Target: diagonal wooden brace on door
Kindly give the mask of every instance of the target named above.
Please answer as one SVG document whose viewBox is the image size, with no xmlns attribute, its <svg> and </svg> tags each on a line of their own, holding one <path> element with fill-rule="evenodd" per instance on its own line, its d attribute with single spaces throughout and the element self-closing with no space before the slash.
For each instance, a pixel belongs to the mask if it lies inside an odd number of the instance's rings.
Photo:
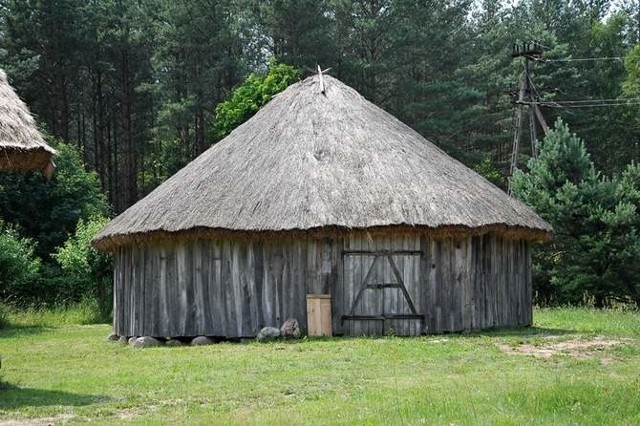
<svg viewBox="0 0 640 426">
<path fill-rule="evenodd" d="M 418 313 L 408 291 L 407 290 L 402 277 L 390 253 L 377 253 L 367 273 L 362 281 L 361 285 L 348 315 L 343 315 L 341 318 L 343 322 L 347 320 L 375 320 L 408 319 L 415 319 L 424 320 L 424 316 Z M 396 288 L 400 289 L 404 297 L 411 312 L 410 314 L 388 314 L 384 312 L 372 315 L 356 315 L 355 312 L 365 290 L 383 290 L 386 288 Z M 386 258 L 390 264 L 396 283 L 370 283 L 369 280 L 375 268 L 377 261 L 382 258 Z"/>
</svg>

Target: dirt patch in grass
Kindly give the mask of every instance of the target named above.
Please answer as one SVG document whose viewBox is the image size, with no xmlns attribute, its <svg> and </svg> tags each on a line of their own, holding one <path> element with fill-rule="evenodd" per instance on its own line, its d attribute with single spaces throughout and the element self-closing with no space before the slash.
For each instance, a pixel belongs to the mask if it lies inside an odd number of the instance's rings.
<svg viewBox="0 0 640 426">
<path fill-rule="evenodd" d="M 527 344 L 525 343 L 514 346 L 502 344 L 497 346 L 506 354 L 519 355 L 529 355 L 538 358 L 549 358 L 556 355 L 562 355 L 580 359 L 587 359 L 594 358 L 597 352 L 609 348 L 626 344 L 629 339 L 608 339 L 598 336 L 591 339 L 574 339 L 558 342 L 552 342 L 540 344 Z M 608 364 L 612 362 L 613 358 L 602 358 L 603 363 Z M 555 339 L 554 335 L 547 340 Z"/>
<path fill-rule="evenodd" d="M 143 410 L 139 408 L 131 408 L 129 409 L 121 409 L 115 412 L 115 417 L 116 417 L 121 420 L 130 420 L 144 414 L 144 410 Z"/>
</svg>

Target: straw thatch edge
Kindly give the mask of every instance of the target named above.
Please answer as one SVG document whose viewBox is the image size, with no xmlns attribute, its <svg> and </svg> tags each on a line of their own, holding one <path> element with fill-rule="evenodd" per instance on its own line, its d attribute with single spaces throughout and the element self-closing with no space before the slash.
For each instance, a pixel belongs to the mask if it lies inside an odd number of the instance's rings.
<svg viewBox="0 0 640 426">
<path fill-rule="evenodd" d="M 17 171 L 44 170 L 51 161 L 53 155 L 57 152 L 48 146 L 44 146 L 36 148 L 8 147 L 0 147 L 0 171 Z"/>
<path fill-rule="evenodd" d="M 510 240 L 524 240 L 540 242 L 547 242 L 553 240 L 553 233 L 544 230 L 509 226 L 502 224 L 495 224 L 474 228 L 458 225 L 433 228 L 424 226 L 394 225 L 366 228 L 324 227 L 305 230 L 261 231 L 237 231 L 225 229 L 201 228 L 196 228 L 174 232 L 160 230 L 143 233 L 123 234 L 107 236 L 92 240 L 91 245 L 99 251 L 113 251 L 119 247 L 129 245 L 165 244 L 179 240 L 226 239 L 291 239 L 309 237 L 317 239 L 355 235 L 379 236 L 416 235 L 424 236 L 432 239 L 457 238 L 465 238 L 490 234 L 494 234 Z"/>
</svg>

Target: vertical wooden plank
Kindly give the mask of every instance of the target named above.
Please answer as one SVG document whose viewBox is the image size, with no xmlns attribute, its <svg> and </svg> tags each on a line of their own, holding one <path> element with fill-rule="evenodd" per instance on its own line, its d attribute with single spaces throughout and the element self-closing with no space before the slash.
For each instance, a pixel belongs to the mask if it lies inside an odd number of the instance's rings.
<svg viewBox="0 0 640 426">
<path fill-rule="evenodd" d="M 139 251 L 137 250 L 132 250 L 131 262 L 132 274 L 137 283 L 138 287 L 136 295 L 136 305 L 138 324 L 137 323 L 138 334 L 143 335 L 150 335 L 150 331 L 147 329 L 146 318 L 148 314 L 147 307 L 148 291 L 147 286 L 141 275 L 138 271 L 137 265 L 140 260 Z"/>
<path fill-rule="evenodd" d="M 325 240 L 325 244 L 330 244 L 331 262 L 331 268 L 330 283 L 329 287 L 332 300 L 333 330 L 334 334 L 340 335 L 344 334 L 341 318 L 346 313 L 343 309 L 343 284 L 344 274 L 342 252 L 344 244 L 343 239 L 339 238 L 331 240 Z"/>
<path fill-rule="evenodd" d="M 123 252 L 122 260 L 124 273 L 123 276 L 123 283 L 128 283 L 123 286 L 123 321 L 126 335 L 132 336 L 132 322 L 131 299 L 131 295 L 133 283 L 125 281 L 125 280 L 129 279 L 130 270 L 127 258 L 129 254 L 127 250 Z"/>
<path fill-rule="evenodd" d="M 191 283 L 187 285 L 193 288 L 192 293 L 192 299 L 189 304 L 192 312 L 190 316 L 192 320 L 191 328 L 193 326 L 194 334 L 203 335 L 208 335 L 207 331 L 205 327 L 205 308 L 204 303 L 205 297 L 205 293 L 202 276 L 202 259 L 200 242 L 196 240 L 188 242 L 189 265 L 187 265 L 191 270 Z"/>
<path fill-rule="evenodd" d="M 168 292 L 171 296 L 168 300 L 169 315 L 175 331 L 175 336 L 186 336 L 185 331 L 186 317 L 186 295 L 184 291 L 186 285 L 184 281 L 184 267 L 185 269 L 183 253 L 177 245 L 167 245 L 165 252 L 167 257 L 168 287 Z"/>
<path fill-rule="evenodd" d="M 216 297 L 216 287 L 217 285 L 215 272 L 216 268 L 216 262 L 214 252 L 214 241 L 208 239 L 203 242 L 202 250 L 203 262 L 203 280 L 205 280 L 206 290 L 206 300 L 205 300 L 207 311 L 206 319 L 207 323 L 208 335 L 213 336 L 219 336 L 219 321 L 217 315 L 216 306 L 217 302 Z"/>
<path fill-rule="evenodd" d="M 532 325 L 533 321 L 532 307 L 533 303 L 532 286 L 532 262 L 530 244 L 529 242 L 525 242 L 525 249 L 524 254 L 526 261 L 526 270 L 524 276 L 526 289 L 525 293 L 527 297 L 525 306 L 526 308 L 526 312 L 525 325 Z"/>
<path fill-rule="evenodd" d="M 353 292 L 355 269 L 355 264 L 353 256 L 345 254 L 343 257 L 343 270 L 342 303 L 342 311 L 345 315 L 350 313 L 351 307 L 354 297 Z M 350 336 L 354 335 L 353 321 L 344 321 L 342 324 L 344 334 Z M 354 239 L 353 235 L 348 235 L 344 240 L 344 251 L 353 250 Z"/>
<path fill-rule="evenodd" d="M 462 304 L 461 301 L 461 279 L 462 281 L 460 261 L 462 246 L 458 237 L 451 239 L 451 256 L 450 263 L 451 271 L 452 289 L 450 293 L 450 331 L 456 331 L 460 330 L 459 325 L 461 321 Z"/>
<path fill-rule="evenodd" d="M 368 281 L 368 283 L 378 282 L 379 278 L 377 271 L 378 265 L 374 266 L 372 256 L 368 255 L 359 255 L 358 258 L 360 270 L 359 278 L 355 282 L 355 286 L 354 290 L 356 295 L 364 283 L 363 281 L 371 268 L 374 268 Z M 365 315 L 373 313 L 377 307 L 375 306 L 375 299 L 372 294 L 377 291 L 366 289 L 363 293 L 358 306 L 358 315 Z M 364 251 L 373 251 L 376 243 L 369 235 L 359 235 L 358 240 L 359 244 L 358 249 Z M 375 325 L 371 324 L 373 321 L 356 321 L 360 329 L 358 334 L 367 336 L 371 335 L 371 328 L 375 329 Z"/>
<path fill-rule="evenodd" d="M 509 288 L 510 278 L 510 266 L 509 251 L 510 241 L 500 236 L 501 246 L 501 250 L 499 258 L 501 262 L 501 267 L 502 271 L 501 278 L 502 289 L 501 297 L 499 301 L 499 305 L 500 309 L 503 313 L 501 326 L 511 325 L 511 310 L 512 306 L 510 302 Z"/>
<path fill-rule="evenodd" d="M 527 248 L 528 243 L 521 239 L 519 247 L 519 271 L 518 269 L 520 284 L 520 315 L 519 317 L 520 325 L 529 325 L 528 321 L 531 309 L 531 290 L 527 284 L 528 269 Z"/>
<path fill-rule="evenodd" d="M 420 307 L 419 300 L 416 296 L 415 291 L 416 290 L 413 277 L 413 264 L 415 256 L 406 254 L 397 256 L 398 262 L 403 266 L 400 270 L 403 282 L 416 311 L 420 314 Z M 412 320 L 402 320 L 401 324 L 402 335 L 408 336 L 415 335 L 415 325 L 419 321 L 411 319 Z M 413 249 L 411 242 L 410 237 L 406 236 L 402 236 L 397 239 L 397 251 L 407 251 Z M 397 297 L 400 301 L 399 308 L 405 313 L 410 314 L 411 310 L 408 303 L 401 290 L 396 291 Z"/>
<path fill-rule="evenodd" d="M 387 297 L 391 300 L 389 304 L 393 314 L 404 314 L 409 313 L 409 308 L 403 293 L 399 287 L 386 290 Z M 388 322 L 391 330 L 385 330 L 387 333 L 391 331 L 396 335 L 409 335 L 409 326 L 410 320 L 394 320 Z M 386 245 L 385 250 L 393 252 L 398 252 L 404 250 L 404 238 L 400 237 L 387 238 L 385 238 Z M 392 255 L 391 257 L 400 273 L 401 281 L 407 286 L 405 278 L 405 255 Z M 384 265 L 384 278 L 386 282 L 400 284 L 394 274 L 389 260 L 385 258 Z"/>
<path fill-rule="evenodd" d="M 306 272 L 304 281 L 300 282 L 298 285 L 302 286 L 305 294 L 318 294 L 322 293 L 322 249 L 319 245 L 319 241 L 313 238 L 306 238 L 303 240 L 306 250 L 306 266 L 305 268 Z"/>
<path fill-rule="evenodd" d="M 386 270 L 385 266 L 388 262 L 384 259 L 380 258 L 374 263 L 375 256 L 371 255 L 366 255 L 361 258 L 362 266 L 362 280 L 366 277 L 370 269 L 373 269 L 368 280 L 368 284 L 378 284 L 383 283 L 387 280 L 384 274 Z M 384 312 L 383 299 L 383 289 L 366 289 L 361 302 L 361 315 L 376 315 Z M 388 238 L 373 237 L 369 235 L 362 236 L 362 251 L 374 252 L 380 250 L 388 250 L 389 242 Z M 383 321 L 361 321 L 362 333 L 369 336 L 377 336 L 382 335 L 385 331 L 385 325 Z M 357 284 L 356 289 L 361 288 Z"/>
<path fill-rule="evenodd" d="M 289 242 L 291 256 L 290 260 L 291 266 L 292 264 L 289 284 L 286 293 L 289 297 L 286 318 L 294 318 L 298 319 L 302 328 L 306 330 L 306 282 L 309 275 L 307 265 L 309 246 L 309 240 L 299 238 Z"/>
<path fill-rule="evenodd" d="M 288 281 L 288 270 L 286 260 L 285 261 L 287 255 L 284 243 L 280 241 L 278 243 L 276 251 L 273 258 L 275 273 L 275 286 L 276 294 L 275 292 L 276 300 L 275 299 L 276 316 L 275 325 L 278 326 L 285 318 L 284 306 L 283 302 L 285 289 L 284 283 Z"/>
<path fill-rule="evenodd" d="M 177 286 L 178 292 L 174 312 L 174 319 L 177 320 L 178 328 L 178 335 L 185 336 L 191 335 L 186 328 L 189 314 L 187 292 L 187 263 L 186 248 L 183 242 L 175 245 L 177 273 Z"/>
<path fill-rule="evenodd" d="M 453 274 L 453 269 L 452 265 L 454 254 L 454 246 L 452 238 L 449 237 L 444 240 L 442 253 L 443 259 L 442 265 L 443 269 L 443 284 L 441 294 L 441 301 L 443 322 L 444 330 L 449 331 L 453 331 L 453 322 L 452 313 L 454 282 L 455 278 Z"/>
<path fill-rule="evenodd" d="M 200 270 L 198 273 L 199 279 L 201 283 L 202 298 L 201 302 L 202 316 L 204 334 L 208 336 L 215 336 L 215 328 L 212 313 L 213 315 L 213 306 L 210 302 L 212 289 L 210 280 L 211 278 L 211 266 L 212 258 L 210 250 L 211 245 L 211 241 L 207 239 L 195 242 L 199 245 L 199 260 Z"/>
<path fill-rule="evenodd" d="M 123 326 L 125 330 L 124 334 L 128 336 L 132 336 L 132 329 L 130 305 L 130 294 L 132 291 L 132 283 L 127 279 L 130 279 L 130 272 L 128 259 L 130 247 L 122 251 L 123 272 L 122 278 L 123 292 L 122 296 L 123 316 Z"/>
<path fill-rule="evenodd" d="M 317 251 L 320 256 L 318 260 L 320 267 L 321 281 L 320 294 L 332 294 L 334 282 L 336 277 L 334 276 L 335 266 L 337 263 L 337 259 L 335 256 L 335 240 L 324 238 L 326 239 L 316 241 L 316 245 L 318 246 Z"/>
<path fill-rule="evenodd" d="M 477 271 L 476 266 L 476 262 L 475 237 L 469 236 L 467 242 L 467 254 L 468 252 L 467 266 L 469 273 L 467 287 L 467 301 L 468 305 L 467 316 L 468 314 L 467 323 L 468 330 L 474 330 L 476 326 L 476 275 Z"/>
<path fill-rule="evenodd" d="M 475 274 L 474 279 L 474 308 L 473 325 L 474 329 L 478 330 L 483 328 L 484 308 L 484 298 L 482 282 L 482 278 L 484 274 L 482 260 L 482 236 L 473 236 L 472 241 L 473 251 L 474 255 L 473 264 Z"/>
<path fill-rule="evenodd" d="M 452 256 L 450 261 L 451 269 L 452 288 L 450 295 L 450 317 L 451 331 L 457 331 L 461 330 L 460 325 L 462 321 L 462 314 L 463 310 L 462 305 L 462 268 L 461 263 L 463 246 L 462 245 L 459 237 L 452 238 L 451 251 Z"/>
<path fill-rule="evenodd" d="M 425 318 L 424 320 L 425 308 L 423 301 L 423 295 L 424 287 L 422 279 L 423 263 L 423 254 L 421 254 L 413 257 L 413 278 L 415 290 L 415 297 L 414 301 L 419 314 L 423 315 L 423 319 L 415 322 L 415 335 L 419 335 L 424 334 Z M 413 248 L 411 249 L 418 251 L 422 251 L 421 237 L 417 235 L 412 236 Z"/>
<path fill-rule="evenodd" d="M 473 261 L 473 251 L 471 237 L 465 237 L 462 242 L 464 249 L 462 264 L 463 270 L 464 268 L 462 287 L 463 291 L 462 295 L 463 309 L 463 321 L 461 325 L 462 330 L 472 330 L 473 326 L 473 270 L 474 266 Z"/>
<path fill-rule="evenodd" d="M 480 246 L 481 254 L 480 252 L 479 262 L 481 265 L 482 275 L 480 284 L 481 302 L 482 309 L 481 326 L 483 329 L 489 327 L 489 319 L 490 315 L 489 298 L 490 272 L 490 267 L 487 261 L 488 256 L 488 252 L 490 249 L 490 239 L 488 235 L 484 235 L 481 240 Z"/>
<path fill-rule="evenodd" d="M 284 271 L 282 281 L 282 307 L 280 323 L 279 325 L 294 314 L 294 303 L 296 292 L 296 280 L 300 266 L 299 243 L 298 241 L 283 241 L 283 251 L 285 262 Z"/>
<path fill-rule="evenodd" d="M 162 337 L 166 331 L 165 325 L 159 316 L 158 307 L 160 303 L 159 296 L 159 274 L 156 266 L 156 271 L 153 270 L 153 265 L 154 259 L 148 256 L 148 251 L 139 246 L 136 251 L 134 262 L 135 272 L 135 279 L 140 281 L 144 287 L 145 309 L 144 330 L 141 330 L 142 334 L 150 336 Z"/>
<path fill-rule="evenodd" d="M 363 256 L 359 255 L 351 255 L 350 259 L 353 264 L 353 276 L 352 285 L 349 290 L 351 306 L 354 304 L 357 293 L 361 287 L 363 279 Z M 360 336 L 364 334 L 364 328 L 361 321 L 350 321 L 351 325 L 351 336 Z M 363 250 L 362 242 L 363 243 L 361 236 L 354 236 L 351 241 L 352 250 Z M 361 300 L 355 308 L 355 315 L 361 315 L 364 313 L 363 306 L 365 302 Z"/>
<path fill-rule="evenodd" d="M 256 323 L 258 329 L 267 326 L 264 309 L 264 281 L 265 271 L 263 243 L 260 241 L 255 241 L 252 246 L 253 254 L 253 260 L 254 266 L 253 270 L 254 276 L 256 308 L 256 314 L 257 318 Z"/>
<path fill-rule="evenodd" d="M 472 237 L 471 241 L 473 254 L 472 256 L 473 278 L 473 297 L 472 324 L 472 328 L 476 330 L 482 328 L 482 320 L 484 313 L 482 286 L 482 280 L 483 274 L 481 249 L 482 251 L 482 237 L 477 237 Z"/>
<path fill-rule="evenodd" d="M 495 244 L 495 251 L 493 261 L 495 266 L 494 269 L 496 271 L 497 283 L 497 291 L 494 303 L 495 303 L 496 320 L 494 324 L 496 326 L 500 326 L 504 320 L 504 311 L 501 305 L 504 298 L 504 271 L 502 264 L 504 263 L 502 254 L 503 250 L 502 239 L 498 236 L 494 236 Z"/>
<path fill-rule="evenodd" d="M 505 259 L 508 265 L 508 270 L 505 277 L 505 299 L 504 303 L 508 305 L 507 312 L 507 325 L 511 326 L 516 325 L 515 314 L 517 306 L 517 301 L 514 295 L 514 289 L 515 285 L 513 264 L 515 255 L 514 250 L 515 247 L 514 240 L 503 238 L 505 248 L 504 253 Z"/>
<path fill-rule="evenodd" d="M 518 259 L 516 263 L 517 275 L 518 283 L 518 310 L 517 315 L 518 325 L 524 325 L 523 319 L 524 317 L 524 313 L 526 309 L 525 305 L 526 301 L 526 289 L 524 283 L 524 267 L 525 263 L 524 250 L 524 240 L 517 240 L 517 247 Z"/>
<path fill-rule="evenodd" d="M 120 313 L 122 306 L 120 299 L 122 292 L 120 285 L 120 276 L 122 272 L 122 264 L 120 259 L 121 257 L 122 248 L 120 247 L 114 251 L 114 268 L 112 272 L 112 302 L 113 316 L 112 327 L 114 332 L 118 335 L 124 335 L 124 331 L 122 328 L 122 317 Z"/>
<path fill-rule="evenodd" d="M 220 240 L 221 252 L 221 284 L 222 296 L 221 300 L 224 307 L 225 317 L 225 336 L 230 337 L 236 337 L 237 333 L 237 314 L 235 302 L 236 296 L 235 280 L 232 274 L 232 270 L 233 256 L 231 243 L 227 240 Z"/>
<path fill-rule="evenodd" d="M 126 271 L 125 250 L 127 249 L 120 247 L 117 251 L 115 257 L 116 260 L 114 266 L 114 286 L 113 290 L 114 302 L 114 328 L 119 335 L 127 336 L 129 332 L 126 319 L 126 289 L 124 283 Z"/>
<path fill-rule="evenodd" d="M 292 294 L 295 290 L 293 284 L 297 270 L 298 264 L 295 253 L 296 253 L 296 247 L 289 241 L 282 241 L 283 268 L 282 277 L 279 290 L 280 300 L 280 313 L 279 315 L 278 326 L 287 319 L 291 313 L 291 304 Z"/>
<path fill-rule="evenodd" d="M 264 322 L 263 326 L 272 326 L 276 324 L 275 319 L 275 283 L 272 259 L 272 242 L 268 241 L 264 241 L 262 245 L 263 260 L 264 264 L 262 300 L 262 306 L 264 318 Z"/>
<path fill-rule="evenodd" d="M 253 241 L 248 241 L 244 248 L 246 263 L 244 271 L 244 274 L 246 278 L 247 288 L 245 295 L 245 309 L 249 308 L 245 315 L 249 318 L 245 323 L 245 336 L 256 336 L 260 329 L 258 319 L 258 309 L 259 299 L 255 279 L 255 263 L 253 245 Z"/>
<path fill-rule="evenodd" d="M 484 255 L 485 261 L 486 287 L 485 285 L 486 293 L 486 322 L 485 327 L 491 327 L 495 325 L 493 316 L 494 310 L 494 290 L 496 283 L 493 267 L 491 260 L 494 254 L 494 249 L 495 245 L 493 236 L 487 235 L 485 239 L 486 245 L 486 249 Z"/>
<path fill-rule="evenodd" d="M 185 291 L 185 335 L 200 335 L 202 332 L 200 325 L 197 321 L 196 305 L 195 300 L 195 292 L 196 290 L 194 281 L 193 256 L 193 252 L 194 246 L 192 241 L 186 241 L 183 243 L 184 257 L 184 261 L 185 275 L 184 279 Z"/>
<path fill-rule="evenodd" d="M 298 319 L 302 331 L 306 333 L 307 314 L 306 309 L 306 296 L 308 293 L 307 281 L 312 277 L 312 288 L 316 290 L 320 290 L 321 284 L 321 265 L 318 261 L 317 241 L 309 237 L 307 238 L 299 239 L 300 255 L 300 265 L 296 281 L 294 284 L 296 289 L 294 302 L 293 306 L 294 310 L 293 317 Z"/>
<path fill-rule="evenodd" d="M 432 275 L 432 286 L 431 290 L 434 309 L 433 315 L 434 319 L 434 323 L 433 328 L 434 332 L 439 333 L 444 331 L 442 316 L 442 302 L 441 297 L 442 289 L 444 285 L 443 280 L 443 269 L 442 240 L 431 240 L 431 251 L 433 260 L 431 273 Z"/>
<path fill-rule="evenodd" d="M 140 326 L 141 318 L 140 319 L 141 310 L 140 305 L 142 289 L 142 283 L 135 280 L 135 276 L 133 272 L 133 262 L 134 252 L 133 250 L 129 252 L 128 260 L 129 270 L 133 279 L 132 291 L 131 298 L 131 304 L 134 334 L 139 335 L 143 332 L 140 330 Z"/>
<path fill-rule="evenodd" d="M 500 298 L 501 282 L 500 284 L 501 274 L 501 269 L 499 264 L 500 248 L 500 239 L 494 235 L 492 237 L 492 253 L 490 261 L 492 265 L 492 273 L 494 282 L 494 286 L 492 286 L 493 291 L 492 304 L 492 309 L 493 317 L 492 326 L 495 327 L 500 323 L 500 310 L 498 306 L 498 302 Z"/>
<path fill-rule="evenodd" d="M 422 255 L 420 261 L 420 274 L 419 282 L 421 290 L 421 299 L 422 313 L 424 316 L 422 333 L 432 333 L 432 320 L 431 312 L 434 310 L 431 304 L 432 300 L 430 296 L 431 278 L 430 280 L 431 262 L 430 245 L 425 235 L 418 238 Z"/>
<path fill-rule="evenodd" d="M 412 293 L 410 289 L 411 285 L 406 276 L 408 260 L 410 256 L 402 255 L 397 255 L 392 258 L 400 274 L 402 281 L 411 298 Z M 393 288 L 393 302 L 397 314 L 407 314 L 411 312 L 405 296 L 400 288 Z M 414 320 L 396 320 L 394 326 L 394 332 L 400 336 L 409 336 L 411 333 L 411 324 Z M 391 239 L 389 248 L 393 251 L 397 252 L 405 250 L 407 248 L 405 243 L 406 239 L 402 236 L 398 236 Z M 391 282 L 398 282 L 392 271 L 391 265 L 387 261 L 387 273 Z"/>
<path fill-rule="evenodd" d="M 215 283 L 212 294 L 215 312 L 214 318 L 216 321 L 216 335 L 225 337 L 228 329 L 227 322 L 226 292 L 224 288 L 225 283 L 223 280 L 223 264 L 225 263 L 223 257 L 223 248 L 220 240 L 212 241 L 212 253 L 213 257 L 212 268 L 213 282 Z"/>
<path fill-rule="evenodd" d="M 230 243 L 230 254 L 231 286 L 233 296 L 229 302 L 232 307 L 234 315 L 229 318 L 233 326 L 229 337 L 241 337 L 243 334 L 244 314 L 243 310 L 244 294 L 243 288 L 245 285 L 245 278 L 242 269 L 241 252 L 242 250 L 240 241 L 234 241 Z"/>
</svg>

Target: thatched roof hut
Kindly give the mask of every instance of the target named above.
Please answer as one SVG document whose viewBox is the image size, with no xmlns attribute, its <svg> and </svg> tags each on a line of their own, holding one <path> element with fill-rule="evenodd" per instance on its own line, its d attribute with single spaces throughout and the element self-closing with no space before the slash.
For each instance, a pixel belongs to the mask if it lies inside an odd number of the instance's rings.
<svg viewBox="0 0 640 426">
<path fill-rule="evenodd" d="M 272 325 L 287 316 L 305 317 L 304 294 L 326 292 L 333 295 L 334 328 L 345 334 L 378 333 L 392 321 L 401 334 L 474 328 L 531 321 L 529 241 L 550 239 L 552 227 L 522 203 L 514 199 L 336 79 L 324 76 L 324 93 L 319 90 L 319 75 L 288 87 L 257 114 L 107 225 L 93 240 L 96 248 L 116 251 L 116 332 L 129 335 L 195 335 L 252 336 L 261 325 Z M 497 317 L 498 292 L 482 302 L 483 314 L 464 313 L 476 303 L 464 298 L 492 292 L 500 280 L 505 304 L 516 303 L 513 314 Z M 378 296 L 362 294 L 378 288 Z M 458 286 L 461 294 L 447 297 Z"/>
<path fill-rule="evenodd" d="M 56 154 L 54 149 L 47 145 L 37 128 L 35 122 L 26 105 L 18 96 L 9 84 L 5 72 L 0 69 L 0 171 L 13 171 L 42 170 L 47 176 L 53 172 L 52 156 Z"/>
</svg>

